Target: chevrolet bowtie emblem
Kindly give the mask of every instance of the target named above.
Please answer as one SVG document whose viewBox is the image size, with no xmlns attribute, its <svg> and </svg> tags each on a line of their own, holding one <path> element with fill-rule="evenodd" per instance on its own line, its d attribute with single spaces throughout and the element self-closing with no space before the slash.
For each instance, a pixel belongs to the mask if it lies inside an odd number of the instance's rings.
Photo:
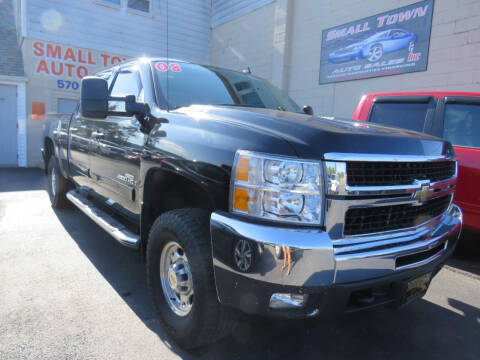
<svg viewBox="0 0 480 360">
<path fill-rule="evenodd" d="M 420 185 L 420 189 L 416 190 L 413 194 L 413 199 L 417 201 L 414 205 L 419 206 L 417 205 L 421 205 L 427 201 L 431 198 L 434 192 L 434 190 L 431 186 L 429 181 L 428 180 L 424 181 L 416 180 L 415 182 Z"/>
</svg>

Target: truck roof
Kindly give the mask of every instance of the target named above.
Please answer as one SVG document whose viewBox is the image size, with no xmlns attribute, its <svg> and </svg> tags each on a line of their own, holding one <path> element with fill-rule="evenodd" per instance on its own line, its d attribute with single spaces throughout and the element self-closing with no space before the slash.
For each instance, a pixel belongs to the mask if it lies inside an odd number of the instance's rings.
<svg viewBox="0 0 480 360">
<path fill-rule="evenodd" d="M 441 98 L 449 96 L 464 97 L 480 97 L 480 92 L 452 91 L 403 91 L 399 92 L 384 92 L 372 93 L 364 94 L 361 98 L 355 110 L 353 117 L 354 120 L 366 120 L 374 99 L 382 97 L 397 96 L 431 96 L 435 98 Z"/>
<path fill-rule="evenodd" d="M 434 97 L 439 98 L 447 96 L 461 96 L 480 97 L 480 92 L 475 92 L 453 91 L 404 91 L 402 92 L 386 92 L 370 93 L 363 96 L 365 96 L 373 98 L 385 96 L 413 96 L 418 95 L 422 96 L 429 95 Z"/>
</svg>

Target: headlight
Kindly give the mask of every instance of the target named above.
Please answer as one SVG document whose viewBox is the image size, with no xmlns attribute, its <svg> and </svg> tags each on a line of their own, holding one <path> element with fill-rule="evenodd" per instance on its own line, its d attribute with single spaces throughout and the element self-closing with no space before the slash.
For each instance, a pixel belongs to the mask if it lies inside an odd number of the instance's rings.
<svg viewBox="0 0 480 360">
<path fill-rule="evenodd" d="M 275 221 L 314 225 L 320 225 L 322 220 L 323 198 L 323 186 L 321 162 L 317 162 L 239 150 L 236 154 L 232 174 L 230 204 L 230 210 L 233 212 Z"/>
</svg>

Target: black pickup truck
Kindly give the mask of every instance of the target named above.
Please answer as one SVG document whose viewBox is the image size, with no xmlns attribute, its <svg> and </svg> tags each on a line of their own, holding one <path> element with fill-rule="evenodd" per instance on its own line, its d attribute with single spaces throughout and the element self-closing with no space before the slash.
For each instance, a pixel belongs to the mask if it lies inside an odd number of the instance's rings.
<svg viewBox="0 0 480 360">
<path fill-rule="evenodd" d="M 147 281 L 159 318 L 171 336 L 182 346 L 192 348 L 207 344 L 229 333 L 241 312 L 293 318 L 323 316 L 384 305 L 399 306 L 425 294 L 431 280 L 454 250 L 462 225 L 462 212 L 452 203 L 457 173 L 455 154 L 450 143 L 424 134 L 366 123 L 313 116 L 307 106 L 304 111 L 291 99 L 266 81 L 247 73 L 168 59 L 138 59 L 124 63 L 82 80 L 80 107 L 69 117 L 51 118 L 46 127 L 43 152 L 49 181 L 48 191 L 54 208 L 72 203 L 122 244 L 139 250 L 147 265 Z"/>
</svg>

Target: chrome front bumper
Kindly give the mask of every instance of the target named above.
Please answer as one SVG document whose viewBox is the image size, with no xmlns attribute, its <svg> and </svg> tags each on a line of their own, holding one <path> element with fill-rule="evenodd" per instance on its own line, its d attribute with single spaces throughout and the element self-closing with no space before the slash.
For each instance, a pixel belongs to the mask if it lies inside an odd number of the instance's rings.
<svg viewBox="0 0 480 360">
<path fill-rule="evenodd" d="M 462 214 L 459 208 L 452 204 L 446 213 L 415 228 L 380 235 L 340 239 L 331 239 L 328 233 L 319 229 L 281 227 L 249 222 L 226 212 L 214 212 L 211 217 L 211 229 L 213 260 L 218 295 L 221 302 L 230 303 L 231 291 L 236 289 L 238 284 L 251 284 L 252 289 L 264 285 L 272 289 L 283 288 L 301 292 L 320 291 L 326 287 L 380 279 L 384 280 L 390 276 L 397 278 L 403 274 L 408 275 L 410 270 L 425 268 L 430 264 L 444 262 L 455 248 L 462 226 Z M 236 245 L 242 240 L 246 240 L 252 252 L 250 266 L 242 269 L 237 265 L 238 255 L 235 259 L 235 251 L 242 248 Z M 259 300 L 253 289 L 242 302 L 254 301 L 259 307 Z M 348 245 L 349 240 L 354 243 L 350 252 Z M 373 251 L 370 250 L 373 242 L 381 246 L 375 246 Z M 232 284 L 226 284 L 230 275 Z M 364 243 L 366 251 L 360 251 Z"/>
</svg>

